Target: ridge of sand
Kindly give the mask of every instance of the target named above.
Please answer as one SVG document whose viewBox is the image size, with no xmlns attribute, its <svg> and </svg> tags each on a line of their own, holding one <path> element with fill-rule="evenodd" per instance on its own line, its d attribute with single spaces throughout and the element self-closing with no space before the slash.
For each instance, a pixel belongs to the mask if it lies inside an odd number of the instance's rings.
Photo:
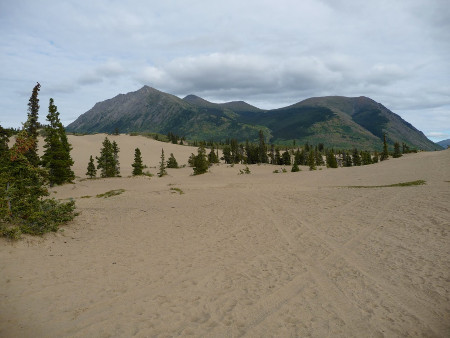
<svg viewBox="0 0 450 338">
<path fill-rule="evenodd" d="M 145 163 L 156 174 L 162 147 L 167 157 L 172 151 L 180 164 L 184 164 L 196 148 L 173 145 L 135 136 L 109 136 L 119 144 L 122 178 L 87 180 L 83 178 L 90 155 L 97 155 L 105 135 L 69 136 L 73 146 L 74 170 L 78 178 L 76 183 L 52 188 L 52 196 L 63 199 L 75 198 L 80 216 L 57 233 L 38 238 L 28 237 L 14 244 L 0 238 L 0 337 L 99 336 L 205 336 L 212 337 L 235 336 L 262 337 L 276 336 L 355 337 L 411 336 L 450 337 L 450 150 L 412 154 L 369 166 L 309 171 L 304 166 L 299 173 L 273 174 L 274 165 L 251 165 L 251 175 L 237 175 L 244 166 L 213 165 L 210 173 L 193 177 L 191 168 L 168 170 L 169 175 L 162 178 L 130 177 L 135 147 L 139 146 Z M 352 185 L 384 185 L 420 179 L 427 180 L 424 186 L 357 189 L 337 187 Z M 120 196 L 96 199 L 95 195 L 114 189 L 126 189 Z M 174 187 L 182 190 L 184 194 L 173 191 Z"/>
</svg>

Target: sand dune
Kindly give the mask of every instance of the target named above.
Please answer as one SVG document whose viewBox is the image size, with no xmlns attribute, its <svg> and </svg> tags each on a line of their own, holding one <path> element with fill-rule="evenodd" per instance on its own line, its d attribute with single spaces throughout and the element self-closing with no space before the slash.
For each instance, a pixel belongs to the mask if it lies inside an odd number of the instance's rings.
<svg viewBox="0 0 450 338">
<path fill-rule="evenodd" d="M 251 175 L 237 175 L 243 166 L 216 165 L 205 175 L 191 176 L 192 168 L 172 169 L 166 177 L 129 177 L 135 148 L 140 146 L 145 164 L 156 168 L 163 147 L 167 157 L 172 152 L 180 164 L 184 164 L 195 148 L 162 143 L 141 137 L 110 136 L 119 143 L 122 178 L 86 180 L 84 176 L 90 155 L 97 155 L 105 134 L 71 138 L 77 183 L 51 188 L 52 196 L 62 199 L 75 198 L 80 215 L 57 233 L 38 238 L 27 237 L 15 244 L 0 238 L 0 337 L 146 337 L 193 336 L 216 337 L 288 337 L 292 336 L 337 337 L 450 336 L 450 150 L 412 154 L 370 166 L 309 171 L 305 168 L 299 173 L 271 173 L 276 167 L 269 165 L 250 165 Z M 420 179 L 427 180 L 423 186 L 362 189 L 343 188 L 350 185 L 383 185 Z M 121 195 L 105 198 L 94 197 L 112 189 L 126 189 Z M 183 194 L 170 188 L 180 188 Z"/>
</svg>

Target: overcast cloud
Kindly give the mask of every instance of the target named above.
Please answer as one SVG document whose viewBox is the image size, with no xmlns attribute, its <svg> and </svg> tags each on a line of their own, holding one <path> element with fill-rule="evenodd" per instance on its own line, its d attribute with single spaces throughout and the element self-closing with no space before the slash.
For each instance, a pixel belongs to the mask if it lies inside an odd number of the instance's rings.
<svg viewBox="0 0 450 338">
<path fill-rule="evenodd" d="M 1 72 L 0 77 L 0 123 L 4 126 L 19 127 L 26 118 L 27 102 L 37 81 L 43 86 L 40 93 L 41 123 L 45 120 L 49 97 L 54 98 L 65 124 L 71 122 L 98 102 L 148 85 L 180 97 L 195 94 L 213 102 L 242 100 L 262 108 L 276 108 L 295 103 L 309 97 L 326 95 L 367 96 L 391 109 L 435 141 L 450 137 L 450 7 L 447 0 L 360 1 L 356 0 L 200 1 L 179 0 L 167 1 L 28 1 L 0 1 Z"/>
</svg>

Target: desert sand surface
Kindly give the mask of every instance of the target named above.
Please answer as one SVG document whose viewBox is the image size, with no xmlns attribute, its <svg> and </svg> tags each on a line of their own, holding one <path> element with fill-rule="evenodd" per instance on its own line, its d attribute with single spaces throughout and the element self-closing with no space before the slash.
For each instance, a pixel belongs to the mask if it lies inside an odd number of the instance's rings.
<svg viewBox="0 0 450 338">
<path fill-rule="evenodd" d="M 168 144 L 136 136 L 110 136 L 120 147 L 121 178 L 85 180 L 86 169 L 90 154 L 97 156 L 105 135 L 71 136 L 76 183 L 51 188 L 51 196 L 60 199 L 75 198 L 79 216 L 58 232 L 39 237 L 27 237 L 15 243 L 0 238 L 0 337 L 160 337 L 183 336 L 210 337 L 388 337 L 450 337 L 450 150 L 412 154 L 368 166 L 310 171 L 305 167 L 298 173 L 272 173 L 278 167 L 267 165 L 251 165 L 251 175 L 238 175 L 242 165 L 229 166 L 224 164 L 212 167 L 209 173 L 191 177 L 192 168 L 169 169 L 166 177 L 130 177 L 135 146 L 141 149 L 144 162 L 155 175 L 163 147 L 167 158 L 172 152 L 180 164 L 186 164 L 189 156 L 196 148 Z M 404 187 L 364 188 L 346 188 L 352 185 L 383 185 L 424 179 L 427 185 Z M 114 189 L 125 189 L 122 194 L 104 199 L 95 196 Z M 172 188 L 182 189 L 182 195 Z"/>
</svg>

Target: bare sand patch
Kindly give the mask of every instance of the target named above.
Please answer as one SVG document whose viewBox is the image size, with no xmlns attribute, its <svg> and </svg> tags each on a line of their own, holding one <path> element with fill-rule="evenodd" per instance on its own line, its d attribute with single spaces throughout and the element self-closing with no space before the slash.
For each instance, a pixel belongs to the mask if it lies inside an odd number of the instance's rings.
<svg viewBox="0 0 450 338">
<path fill-rule="evenodd" d="M 14 244 L 0 239 L 0 337 L 97 336 L 249 336 L 339 336 L 343 337 L 422 336 L 449 337 L 450 331 L 450 151 L 418 153 L 364 167 L 329 169 L 311 172 L 303 167 L 301 172 L 273 174 L 274 165 L 251 165 L 251 175 L 237 175 L 244 166 L 213 165 L 210 173 L 193 177 L 191 168 L 169 170 L 166 177 L 130 177 L 135 147 L 140 146 L 145 164 L 156 167 L 163 147 L 167 157 L 172 151 L 180 164 L 186 163 L 189 156 L 196 148 L 178 146 L 139 137 L 110 136 L 119 143 L 122 178 L 83 180 L 90 154 L 97 155 L 105 135 L 71 136 L 77 182 L 50 189 L 56 198 L 75 198 L 80 216 L 56 234 L 48 234 L 41 238 L 28 237 Z M 425 179 L 426 184 L 418 186 L 363 189 L 348 189 L 341 186 L 384 185 Z M 100 199 L 95 196 L 115 189 L 125 189 L 120 195 Z M 182 189 L 183 194 L 170 188 Z"/>
</svg>

